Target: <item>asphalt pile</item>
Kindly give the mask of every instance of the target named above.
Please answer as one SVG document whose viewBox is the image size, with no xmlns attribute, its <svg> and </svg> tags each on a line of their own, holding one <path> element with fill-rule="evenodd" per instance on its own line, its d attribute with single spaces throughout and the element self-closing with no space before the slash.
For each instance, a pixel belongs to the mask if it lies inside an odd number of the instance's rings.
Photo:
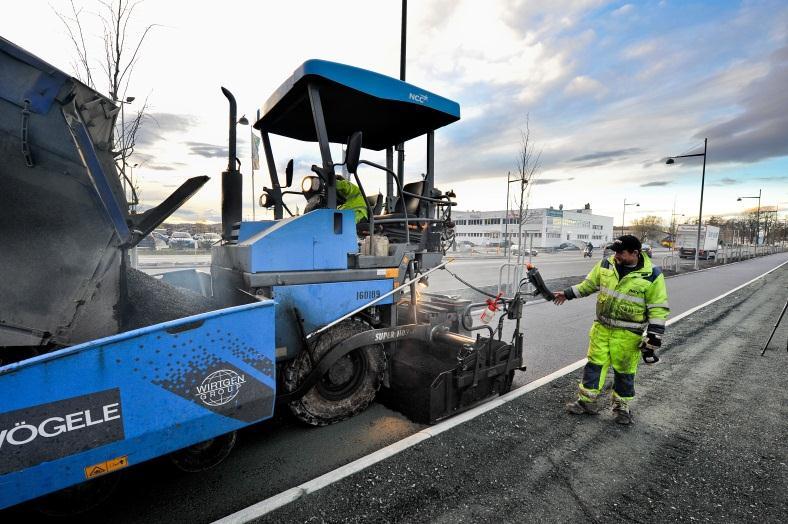
<svg viewBox="0 0 788 524">
<path fill-rule="evenodd" d="M 788 295 L 788 267 L 784 267 L 669 327 L 660 364 L 639 367 L 636 400 L 632 403 L 634 426 L 615 425 L 610 409 L 596 416 L 574 416 L 564 413 L 564 404 L 574 398 L 581 372 L 569 374 L 481 416 L 266 515 L 259 522 L 521 522 L 526 521 L 635 522 L 788 522 L 788 389 L 785 384 L 788 355 L 785 351 L 788 323 L 779 329 L 765 357 L 759 355 Z"/>
<path fill-rule="evenodd" d="M 124 313 L 125 329 L 129 330 L 148 326 L 197 314 L 220 309 L 221 305 L 210 298 L 191 291 L 173 286 L 133 268 L 128 268 L 126 274 L 127 279 L 128 299 L 127 306 Z"/>
</svg>

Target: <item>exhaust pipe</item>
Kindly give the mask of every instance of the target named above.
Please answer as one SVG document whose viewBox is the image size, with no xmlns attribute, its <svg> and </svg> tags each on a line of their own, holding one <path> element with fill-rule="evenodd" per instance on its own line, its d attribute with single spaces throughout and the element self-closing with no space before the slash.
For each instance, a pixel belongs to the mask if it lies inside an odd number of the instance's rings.
<svg viewBox="0 0 788 524">
<path fill-rule="evenodd" d="M 230 91 L 221 86 L 222 92 L 228 100 L 230 105 L 229 124 L 229 149 L 227 170 L 222 173 L 222 195 L 221 200 L 222 222 L 222 236 L 224 241 L 230 243 L 237 241 L 237 235 L 233 241 L 233 226 L 240 222 L 242 217 L 242 177 L 237 167 L 236 142 L 237 103 L 234 97 Z"/>
</svg>

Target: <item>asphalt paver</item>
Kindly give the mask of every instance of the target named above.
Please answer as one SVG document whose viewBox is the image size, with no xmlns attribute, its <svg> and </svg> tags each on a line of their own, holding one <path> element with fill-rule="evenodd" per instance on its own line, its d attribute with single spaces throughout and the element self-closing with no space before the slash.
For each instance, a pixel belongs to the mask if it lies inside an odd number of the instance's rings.
<svg viewBox="0 0 788 524">
<path fill-rule="evenodd" d="M 591 522 L 788 522 L 788 390 L 785 386 L 788 358 L 785 348 L 788 325 L 781 326 L 764 358 L 760 352 L 788 296 L 788 265 L 668 327 L 660 364 L 639 367 L 633 426 L 617 426 L 609 409 L 595 416 L 575 416 L 564 413 L 564 404 L 574 398 L 580 371 L 561 377 L 510 402 L 260 518 L 258 522 L 564 522 L 568 521 Z"/>
</svg>

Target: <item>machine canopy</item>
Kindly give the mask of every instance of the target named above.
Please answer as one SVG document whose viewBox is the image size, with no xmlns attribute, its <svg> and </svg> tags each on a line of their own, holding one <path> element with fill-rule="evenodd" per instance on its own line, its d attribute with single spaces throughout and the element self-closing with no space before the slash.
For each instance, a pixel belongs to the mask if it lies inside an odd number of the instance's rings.
<svg viewBox="0 0 788 524">
<path fill-rule="evenodd" d="M 364 148 L 379 150 L 398 144 L 459 120 L 460 116 L 459 104 L 413 85 L 378 73 L 342 64 L 321 60 L 307 60 L 271 96 L 261 108 L 260 118 L 253 126 L 261 131 L 306 141 L 318 141 L 308 91 L 309 82 L 318 87 L 329 140 L 334 143 L 345 143 L 353 132 L 362 131 Z"/>
</svg>

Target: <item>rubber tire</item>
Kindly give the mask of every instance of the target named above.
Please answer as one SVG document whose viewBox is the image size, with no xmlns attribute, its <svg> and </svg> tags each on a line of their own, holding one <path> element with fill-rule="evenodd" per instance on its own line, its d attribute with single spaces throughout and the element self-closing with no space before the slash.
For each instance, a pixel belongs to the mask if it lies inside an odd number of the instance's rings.
<svg viewBox="0 0 788 524">
<path fill-rule="evenodd" d="M 368 345 L 355 350 L 342 359 L 348 359 L 355 355 L 366 363 L 365 375 L 359 379 L 360 383 L 345 397 L 340 400 L 328 399 L 321 394 L 320 384 L 316 384 L 301 398 L 288 404 L 291 411 L 300 421 L 313 426 L 325 426 L 351 417 L 366 409 L 373 400 L 381 385 L 386 367 L 386 358 L 380 345 Z M 356 334 L 372 329 L 370 325 L 362 321 L 355 319 L 341 322 L 322 335 L 312 349 L 315 361 L 319 361 L 321 357 L 337 344 Z M 287 369 L 285 376 L 285 391 L 294 391 L 313 368 L 308 352 L 303 351 Z"/>
<path fill-rule="evenodd" d="M 70 517 L 90 511 L 106 502 L 115 491 L 119 483 L 121 476 L 120 472 L 115 472 L 66 488 L 45 496 L 33 502 L 33 506 L 38 512 L 51 517 Z"/>
<path fill-rule="evenodd" d="M 203 471 L 211 468 L 222 462 L 230 453 L 236 444 L 237 436 L 237 431 L 219 436 L 204 442 L 199 443 L 172 453 L 169 456 L 171 462 L 179 469 L 185 472 L 192 473 Z"/>
</svg>

